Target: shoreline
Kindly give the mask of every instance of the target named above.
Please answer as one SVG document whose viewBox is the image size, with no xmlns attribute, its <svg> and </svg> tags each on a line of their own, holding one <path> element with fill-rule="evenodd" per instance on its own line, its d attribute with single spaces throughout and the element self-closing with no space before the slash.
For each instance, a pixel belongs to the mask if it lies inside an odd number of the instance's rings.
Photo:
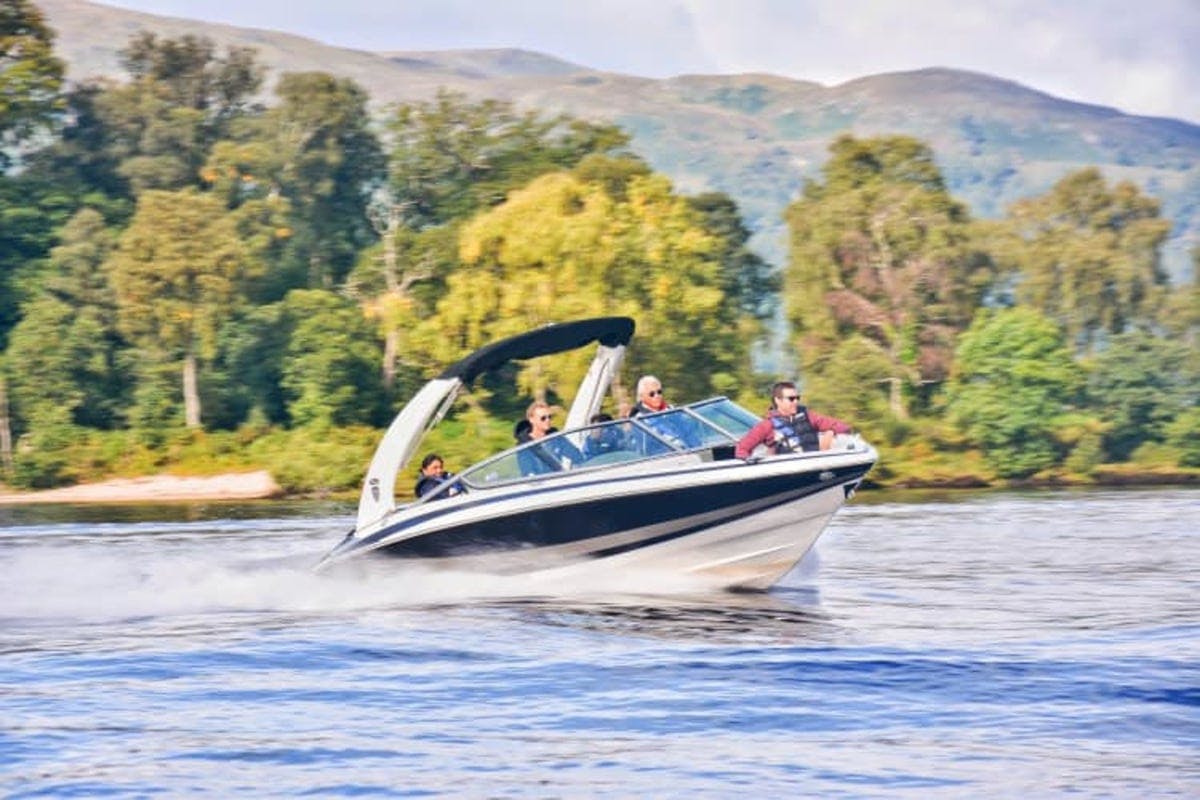
<svg viewBox="0 0 1200 800">
<path fill-rule="evenodd" d="M 287 494 L 266 469 L 246 472 L 228 473 L 209 476 L 179 476 L 167 474 L 114 479 L 43 490 L 16 491 L 0 488 L 0 506 L 44 504 L 130 504 L 184 502 L 214 502 L 298 498 L 306 495 Z M 1088 481 L 1067 480 L 1057 477 L 1001 483 L 991 483 L 977 476 L 941 477 L 929 479 L 897 478 L 893 482 L 881 483 L 867 479 L 862 489 L 868 491 L 931 491 L 982 490 L 1174 486 L 1193 487 L 1200 486 L 1200 471 L 1165 470 L 1132 472 L 1114 470 L 1101 472 Z"/>
<path fill-rule="evenodd" d="M 0 506 L 47 503 L 132 503 L 257 500 L 283 497 L 284 492 L 266 469 L 249 472 L 197 477 L 185 477 L 166 474 L 133 478 L 123 478 L 36 491 L 0 492 Z"/>
</svg>

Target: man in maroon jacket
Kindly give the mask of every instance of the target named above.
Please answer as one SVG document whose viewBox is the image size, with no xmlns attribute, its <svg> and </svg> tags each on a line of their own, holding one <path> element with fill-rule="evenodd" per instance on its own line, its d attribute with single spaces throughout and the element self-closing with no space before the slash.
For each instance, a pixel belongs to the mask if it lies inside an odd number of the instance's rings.
<svg viewBox="0 0 1200 800">
<path fill-rule="evenodd" d="M 772 406 L 767 415 L 738 442 L 735 453 L 738 458 L 748 459 L 758 445 L 766 445 L 772 454 L 830 449 L 835 434 L 852 432 L 850 426 L 838 419 L 822 415 L 808 409 L 799 403 L 800 398 L 794 382 L 777 382 L 772 389 Z"/>
</svg>

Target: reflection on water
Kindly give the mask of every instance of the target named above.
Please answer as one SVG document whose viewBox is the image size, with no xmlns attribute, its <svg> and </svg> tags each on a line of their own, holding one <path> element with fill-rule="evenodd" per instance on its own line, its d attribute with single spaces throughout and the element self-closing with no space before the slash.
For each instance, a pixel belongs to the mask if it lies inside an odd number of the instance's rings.
<svg viewBox="0 0 1200 800">
<path fill-rule="evenodd" d="M 833 523 L 812 556 L 770 593 L 639 594 L 635 575 L 608 585 L 549 587 L 524 580 L 391 569 L 360 574 L 317 575 L 310 568 L 347 528 L 352 508 L 329 504 L 131 509 L 0 508 L 0 764 L 0 795 L 239 795 L 663 796 L 726 797 L 749 790 L 766 795 L 891 796 L 1200 795 L 1200 605 L 1200 491 L 985 493 L 901 500 L 863 492 Z"/>
<path fill-rule="evenodd" d="M 494 608 L 511 610 L 523 624 L 580 629 L 621 636 L 672 639 L 697 643 L 742 643 L 778 644 L 814 642 L 837 635 L 837 626 L 816 604 L 816 590 L 799 588 L 783 588 L 771 593 L 718 592 L 692 597 L 641 597 L 634 595 L 618 596 L 588 602 L 576 600 L 514 600 L 491 603 Z"/>
</svg>

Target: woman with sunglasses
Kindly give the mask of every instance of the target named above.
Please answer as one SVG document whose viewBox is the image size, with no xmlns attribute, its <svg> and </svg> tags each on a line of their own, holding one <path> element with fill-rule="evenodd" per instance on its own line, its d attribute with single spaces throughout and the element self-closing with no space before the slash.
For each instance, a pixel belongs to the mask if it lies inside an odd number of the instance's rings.
<svg viewBox="0 0 1200 800">
<path fill-rule="evenodd" d="M 536 401 L 528 407 L 524 421 L 518 424 L 514 431 L 518 442 L 523 443 L 540 441 L 551 437 L 543 445 L 526 448 L 517 454 L 519 466 L 523 475 L 534 475 L 569 469 L 583 461 L 583 456 L 575 446 L 564 437 L 552 437 L 556 431 L 552 422 L 552 414 L 549 405 L 542 401 Z"/>
<path fill-rule="evenodd" d="M 764 445 L 771 454 L 830 449 L 835 434 L 852 432 L 850 426 L 843 421 L 814 412 L 801 405 L 798 390 L 793 382 L 777 382 L 772 389 L 772 405 L 766 417 L 752 428 L 737 444 L 735 454 L 738 458 L 747 459 L 759 445 Z"/>
</svg>

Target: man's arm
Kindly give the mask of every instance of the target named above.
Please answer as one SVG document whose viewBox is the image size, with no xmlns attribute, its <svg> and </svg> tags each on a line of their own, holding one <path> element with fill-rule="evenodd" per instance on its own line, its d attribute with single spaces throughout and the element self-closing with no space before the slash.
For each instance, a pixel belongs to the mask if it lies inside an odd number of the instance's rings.
<svg viewBox="0 0 1200 800">
<path fill-rule="evenodd" d="M 757 446 L 773 440 L 773 425 L 769 419 L 763 419 L 750 430 L 737 444 L 735 450 L 735 457 L 743 459 L 748 458 Z"/>
<path fill-rule="evenodd" d="M 839 434 L 851 433 L 852 429 L 848 424 L 836 418 L 820 414 L 809 409 L 807 413 L 810 422 L 817 431 L 832 431 Z"/>
</svg>

